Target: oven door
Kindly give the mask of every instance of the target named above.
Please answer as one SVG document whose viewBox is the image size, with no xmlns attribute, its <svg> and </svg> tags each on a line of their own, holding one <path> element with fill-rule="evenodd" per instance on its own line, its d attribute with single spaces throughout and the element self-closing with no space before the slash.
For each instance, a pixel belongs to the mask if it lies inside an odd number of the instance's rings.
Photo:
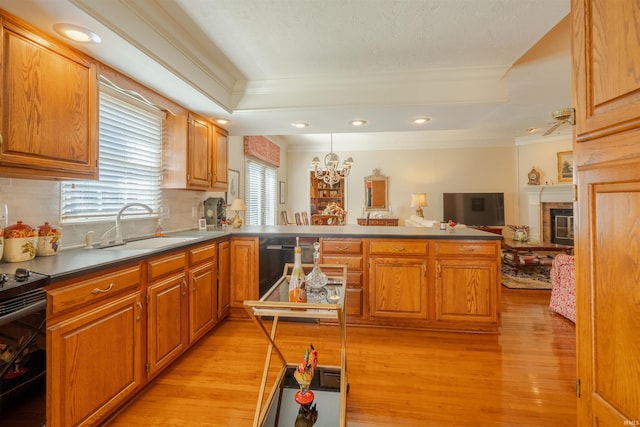
<svg viewBox="0 0 640 427">
<path fill-rule="evenodd" d="M 46 425 L 46 402 L 45 397 L 46 385 L 46 292 L 42 289 L 28 292 L 4 301 L 0 302 L 0 418 L 2 427 L 26 426 L 33 427 Z"/>
</svg>

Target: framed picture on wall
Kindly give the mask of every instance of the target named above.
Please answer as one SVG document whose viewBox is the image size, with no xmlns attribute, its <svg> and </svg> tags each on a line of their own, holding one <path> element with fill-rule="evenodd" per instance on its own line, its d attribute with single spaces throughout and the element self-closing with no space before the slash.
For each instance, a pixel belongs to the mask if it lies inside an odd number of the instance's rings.
<svg viewBox="0 0 640 427">
<path fill-rule="evenodd" d="M 573 182 L 573 151 L 567 151 L 565 152 L 558 152 L 557 155 L 558 179 L 558 182 Z"/>
<path fill-rule="evenodd" d="M 240 189 L 239 182 L 239 171 L 230 169 L 228 171 L 228 189 L 226 197 L 226 202 L 230 205 L 235 199 L 240 198 L 239 187 Z"/>
<path fill-rule="evenodd" d="M 279 203 L 281 204 L 285 204 L 286 202 L 286 183 L 283 181 L 279 181 Z"/>
</svg>

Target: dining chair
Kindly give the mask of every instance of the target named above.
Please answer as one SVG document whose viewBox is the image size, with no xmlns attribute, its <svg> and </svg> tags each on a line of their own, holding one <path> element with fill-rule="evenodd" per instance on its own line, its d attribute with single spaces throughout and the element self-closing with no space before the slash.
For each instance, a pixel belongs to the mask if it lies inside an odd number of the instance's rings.
<svg viewBox="0 0 640 427">
<path fill-rule="evenodd" d="M 299 212 L 295 212 L 294 214 L 295 220 L 296 225 L 303 225 L 302 222 L 301 216 Z"/>
<path fill-rule="evenodd" d="M 287 212 L 282 210 L 281 215 L 283 223 L 283 225 L 293 225 L 296 223 L 289 222 Z"/>
<path fill-rule="evenodd" d="M 306 211 L 301 212 L 302 220 L 303 225 L 310 225 L 309 219 L 308 215 Z"/>
</svg>

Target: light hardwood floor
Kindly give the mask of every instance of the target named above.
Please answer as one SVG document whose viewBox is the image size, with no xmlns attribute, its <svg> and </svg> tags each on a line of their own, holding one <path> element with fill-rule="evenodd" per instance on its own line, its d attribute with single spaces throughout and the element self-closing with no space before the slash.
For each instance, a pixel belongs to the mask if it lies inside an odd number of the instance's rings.
<svg viewBox="0 0 640 427">
<path fill-rule="evenodd" d="M 503 322 L 499 335 L 466 334 L 371 328 L 347 328 L 348 371 L 350 388 L 347 403 L 347 423 L 349 427 L 408 426 L 576 426 L 575 371 L 575 328 L 571 322 L 548 311 L 549 291 L 529 290 L 512 290 L 503 288 L 502 307 Z M 251 426 L 267 343 L 252 321 L 227 321 L 206 337 L 109 423 L 109 427 L 168 426 Z M 281 323 L 279 334 L 282 349 L 290 362 L 298 361 L 310 341 L 318 349 L 320 364 L 337 364 L 338 358 L 336 327 L 296 323 Z"/>
</svg>

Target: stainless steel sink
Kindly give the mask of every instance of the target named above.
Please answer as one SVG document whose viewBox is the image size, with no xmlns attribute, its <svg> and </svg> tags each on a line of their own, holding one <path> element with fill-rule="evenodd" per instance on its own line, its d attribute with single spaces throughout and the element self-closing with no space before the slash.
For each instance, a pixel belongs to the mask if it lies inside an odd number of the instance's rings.
<svg viewBox="0 0 640 427">
<path fill-rule="evenodd" d="M 202 237 L 192 236 L 184 236 L 182 237 L 158 237 L 141 240 L 132 241 L 122 245 L 113 246 L 102 248 L 104 250 L 143 250 L 156 249 L 188 242 L 194 240 L 200 239 Z"/>
</svg>

